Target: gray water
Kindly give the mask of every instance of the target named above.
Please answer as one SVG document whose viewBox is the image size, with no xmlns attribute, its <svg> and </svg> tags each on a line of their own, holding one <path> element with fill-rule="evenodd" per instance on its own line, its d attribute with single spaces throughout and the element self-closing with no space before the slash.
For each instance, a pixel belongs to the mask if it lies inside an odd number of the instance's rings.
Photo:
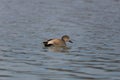
<svg viewBox="0 0 120 80">
<path fill-rule="evenodd" d="M 0 80 L 120 80 L 120 0 L 0 0 Z M 64 51 L 57 51 L 47 48 L 43 46 L 42 42 L 50 38 L 58 38 L 65 34 L 70 36 L 73 42 L 73 44 L 67 43 L 68 49 Z"/>
</svg>

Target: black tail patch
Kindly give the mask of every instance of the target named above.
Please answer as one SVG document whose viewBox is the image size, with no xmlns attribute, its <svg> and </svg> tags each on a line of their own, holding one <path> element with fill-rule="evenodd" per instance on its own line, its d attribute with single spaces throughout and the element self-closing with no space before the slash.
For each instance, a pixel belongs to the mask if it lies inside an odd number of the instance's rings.
<svg viewBox="0 0 120 80">
<path fill-rule="evenodd" d="M 49 47 L 53 45 L 52 44 L 48 44 L 48 42 L 43 42 L 43 43 L 45 47 Z"/>
</svg>

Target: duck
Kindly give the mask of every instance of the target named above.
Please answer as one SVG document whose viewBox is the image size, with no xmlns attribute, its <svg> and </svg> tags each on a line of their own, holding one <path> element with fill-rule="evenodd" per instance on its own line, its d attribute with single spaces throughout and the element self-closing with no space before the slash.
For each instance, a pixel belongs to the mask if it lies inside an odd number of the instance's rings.
<svg viewBox="0 0 120 80">
<path fill-rule="evenodd" d="M 56 48 L 56 46 L 61 47 L 65 47 L 66 46 L 66 42 L 74 43 L 69 39 L 71 38 L 67 35 L 63 35 L 61 38 L 61 39 L 56 38 L 47 40 L 48 41 L 44 41 L 43 43 L 45 47 L 55 46 Z"/>
</svg>

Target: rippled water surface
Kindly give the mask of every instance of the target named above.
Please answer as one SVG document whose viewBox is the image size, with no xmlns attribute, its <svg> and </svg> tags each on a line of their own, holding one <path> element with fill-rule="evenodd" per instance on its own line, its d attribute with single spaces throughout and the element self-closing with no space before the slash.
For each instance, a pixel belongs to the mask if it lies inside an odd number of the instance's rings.
<svg viewBox="0 0 120 80">
<path fill-rule="evenodd" d="M 120 80 L 120 0 L 0 0 L 0 80 Z M 58 51 L 54 49 L 49 48 L 45 48 L 42 43 L 45 40 L 52 38 L 58 38 L 65 34 L 69 35 L 74 43 L 67 43 L 69 48 L 62 51 Z"/>
</svg>

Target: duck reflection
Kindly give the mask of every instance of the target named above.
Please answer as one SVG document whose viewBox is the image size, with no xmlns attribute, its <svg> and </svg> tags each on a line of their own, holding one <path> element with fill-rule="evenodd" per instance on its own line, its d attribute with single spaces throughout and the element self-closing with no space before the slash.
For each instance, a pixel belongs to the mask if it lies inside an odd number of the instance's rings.
<svg viewBox="0 0 120 80">
<path fill-rule="evenodd" d="M 68 53 L 70 48 L 63 46 L 65 47 L 56 47 L 52 46 L 54 47 L 48 47 L 48 50 L 54 52 L 67 52 Z"/>
</svg>

